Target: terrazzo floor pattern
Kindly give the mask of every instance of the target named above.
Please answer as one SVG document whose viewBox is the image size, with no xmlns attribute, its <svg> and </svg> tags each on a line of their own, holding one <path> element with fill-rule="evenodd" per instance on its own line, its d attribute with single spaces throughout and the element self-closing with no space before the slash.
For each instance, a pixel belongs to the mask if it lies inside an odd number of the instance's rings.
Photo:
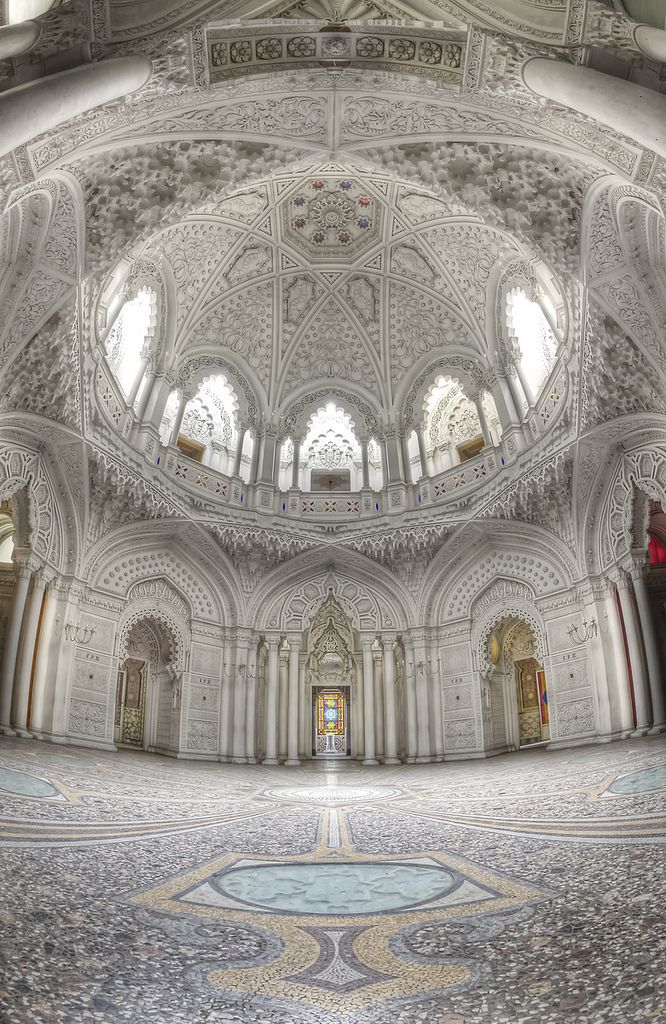
<svg viewBox="0 0 666 1024">
<path fill-rule="evenodd" d="M 664 906 L 666 861 L 666 736 L 555 751 L 537 749 L 482 762 L 367 768 L 351 762 L 309 762 L 296 769 L 192 763 L 132 752 L 106 753 L 4 738 L 0 740 L 0 1018 L 3 1024 L 70 1022 L 197 1024 L 462 1024 L 666 1022 L 666 940 Z"/>
</svg>

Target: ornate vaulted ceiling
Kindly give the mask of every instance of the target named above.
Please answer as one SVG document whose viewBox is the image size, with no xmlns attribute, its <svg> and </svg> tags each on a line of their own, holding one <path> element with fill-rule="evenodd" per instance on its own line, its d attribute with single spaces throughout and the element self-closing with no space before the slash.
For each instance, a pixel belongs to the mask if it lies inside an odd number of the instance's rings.
<svg viewBox="0 0 666 1024">
<path fill-rule="evenodd" d="M 541 273 L 540 284 L 556 296 L 563 343 L 551 398 L 526 446 L 470 493 L 440 492 L 441 505 L 399 510 L 405 521 L 343 524 L 350 547 L 391 561 L 400 528 L 430 552 L 449 534 L 486 519 L 549 523 L 558 539 L 581 551 L 587 497 L 585 474 L 602 465 L 596 438 L 621 414 L 646 432 L 665 411 L 661 382 L 666 360 L 660 293 L 665 235 L 661 203 L 666 171 L 653 152 L 593 119 L 536 96 L 525 84 L 522 68 L 535 54 L 576 65 L 586 45 L 629 48 L 609 7 L 591 2 L 581 23 L 580 4 L 442 0 L 273 3 L 112 3 L 89 7 L 80 0 L 81 22 L 45 35 L 40 60 L 50 42 L 92 40 L 103 60 L 139 53 L 151 58 L 154 74 L 145 89 L 83 114 L 28 142 L 0 162 L 3 195 L 0 345 L 4 376 L 0 411 L 11 430 L 22 416 L 48 417 L 72 467 L 83 451 L 93 463 L 90 520 L 98 537 L 111 490 L 131 480 L 136 504 L 118 515 L 127 522 L 158 515 L 220 524 L 218 497 L 183 491 L 139 451 L 122 409 L 97 409 L 91 385 L 99 362 L 105 291 L 121 263 L 131 280 L 163 288 L 162 367 L 176 384 L 186 384 L 188 365 L 206 357 L 236 369 L 255 405 L 256 419 L 284 432 L 309 402 L 347 395 L 359 421 L 397 429 L 419 418 L 427 385 L 443 372 L 466 374 L 480 388 L 497 370 L 502 325 L 498 302 L 507 274 Z M 287 68 L 288 40 L 322 38 L 327 19 L 348 19 L 352 44 L 343 68 L 298 54 Z M 270 542 L 289 554 L 331 541 L 318 526 L 275 521 Z M 236 530 L 257 518 L 228 493 L 223 543 L 240 551 Z M 213 47 L 228 43 L 224 65 L 213 60 Z M 87 466 L 79 467 L 79 493 L 86 491 Z M 55 383 L 64 376 L 75 383 L 65 393 Z"/>
</svg>

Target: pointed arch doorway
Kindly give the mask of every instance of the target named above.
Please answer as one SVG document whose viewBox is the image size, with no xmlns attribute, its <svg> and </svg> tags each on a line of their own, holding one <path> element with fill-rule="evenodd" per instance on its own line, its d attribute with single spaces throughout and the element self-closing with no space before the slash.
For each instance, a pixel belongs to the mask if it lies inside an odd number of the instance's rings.
<svg viewBox="0 0 666 1024">
<path fill-rule="evenodd" d="M 148 616 L 134 623 L 127 637 L 126 655 L 119 664 L 114 721 L 114 742 L 119 746 L 143 750 L 167 749 L 174 745 L 174 714 L 178 701 L 177 677 L 174 671 L 172 640 L 164 626 L 156 620 Z"/>
<path fill-rule="evenodd" d="M 538 645 L 532 628 L 526 621 L 516 616 L 507 619 L 489 636 L 488 647 L 490 709 L 493 735 L 499 746 L 502 734 L 509 749 L 519 749 L 550 741 L 551 735 L 546 672 L 538 654 Z"/>
<path fill-rule="evenodd" d="M 358 739 L 354 732 L 359 723 L 354 723 L 357 706 L 356 688 L 357 668 L 354 652 L 354 632 L 345 611 L 330 592 L 313 619 L 308 634 L 308 655 L 306 665 L 306 687 L 310 693 L 309 709 L 311 745 L 311 757 L 316 758 L 351 758 L 353 749 L 358 749 Z"/>
</svg>

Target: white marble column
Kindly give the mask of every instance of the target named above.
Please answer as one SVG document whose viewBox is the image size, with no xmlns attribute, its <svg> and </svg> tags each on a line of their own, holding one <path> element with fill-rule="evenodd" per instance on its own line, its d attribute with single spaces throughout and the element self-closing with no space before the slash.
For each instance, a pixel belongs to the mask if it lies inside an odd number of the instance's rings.
<svg viewBox="0 0 666 1024">
<path fill-rule="evenodd" d="M 649 701 L 649 688 L 641 634 L 631 579 L 628 575 L 622 574 L 618 586 L 618 590 L 628 648 L 631 669 L 636 717 L 635 735 L 645 735 L 651 723 L 651 711 Z"/>
<path fill-rule="evenodd" d="M 246 427 L 242 424 L 239 425 L 237 443 L 234 456 L 233 475 L 235 477 L 239 477 L 240 472 L 243 448 L 246 432 Z"/>
<path fill-rule="evenodd" d="M 412 484 L 411 461 L 409 450 L 409 434 L 402 434 L 400 437 L 400 441 L 402 450 L 403 472 L 404 482 L 407 484 Z"/>
<path fill-rule="evenodd" d="M 299 489 L 300 485 L 300 467 L 301 445 L 300 439 L 294 439 L 292 443 L 293 447 L 292 473 L 291 488 L 294 489 Z"/>
<path fill-rule="evenodd" d="M 121 98 L 143 87 L 152 75 L 152 63 L 146 56 L 127 56 L 96 62 L 58 73 L 28 84 L 8 90 L 0 95 L 0 157 L 41 134 L 51 131 L 59 125 L 76 118 L 84 112 Z"/>
<path fill-rule="evenodd" d="M 634 139 L 647 148 L 666 158 L 666 96 L 650 89 L 586 67 L 548 58 L 534 57 L 523 64 L 522 73 L 526 86 L 538 95 L 582 113 L 620 133 Z M 644 33 L 642 45 L 648 45 Z"/>
<path fill-rule="evenodd" d="M 362 485 L 363 489 L 369 489 L 369 464 L 368 441 L 367 439 L 362 439 L 361 442 L 362 470 Z"/>
<path fill-rule="evenodd" d="M 289 651 L 282 645 L 279 651 L 279 672 L 278 695 L 278 760 L 286 762 L 287 756 L 288 714 L 289 701 L 288 688 L 288 669 Z"/>
<path fill-rule="evenodd" d="M 288 748 L 286 766 L 296 766 L 300 765 L 299 754 L 299 652 L 300 638 L 296 635 L 288 636 L 289 644 L 288 687 L 288 731 L 287 744 Z"/>
<path fill-rule="evenodd" d="M 664 682 L 662 677 L 660 657 L 654 626 L 654 621 L 647 588 L 642 567 L 635 569 L 632 573 L 632 577 L 647 664 L 652 710 L 652 731 L 660 732 L 666 729 L 666 709 L 664 695 Z"/>
<path fill-rule="evenodd" d="M 384 760 L 384 722 L 385 718 L 384 705 L 383 676 L 383 655 L 380 647 L 373 645 L 373 676 L 375 739 L 375 756 L 380 762 Z"/>
<path fill-rule="evenodd" d="M 262 764 L 269 765 L 277 765 L 278 741 L 278 694 L 279 672 L 279 652 L 280 638 L 276 636 L 267 637 L 268 652 L 265 718 L 265 756 Z"/>
<path fill-rule="evenodd" d="M 184 418 L 187 404 L 190 399 L 183 393 L 180 398 L 178 409 L 173 424 L 169 441 L 170 445 L 175 447 L 177 444 Z"/>
<path fill-rule="evenodd" d="M 41 736 L 50 730 L 46 724 L 46 698 L 49 679 L 49 670 L 56 667 L 51 665 L 51 646 L 54 636 L 55 623 L 58 610 L 58 604 L 57 595 L 54 591 L 54 580 L 50 579 L 48 583 L 44 603 L 44 608 L 35 663 L 34 673 L 30 728 L 33 735 Z"/>
<path fill-rule="evenodd" d="M 141 360 L 140 365 L 129 392 L 126 400 L 129 408 L 133 408 L 148 365 L 148 359 L 146 358 Z"/>
<path fill-rule="evenodd" d="M 599 625 L 603 644 L 607 675 L 610 683 L 609 690 L 611 701 L 611 713 L 614 729 L 620 732 L 622 739 L 633 733 L 634 725 L 630 683 L 624 639 L 618 604 L 618 594 L 613 583 L 609 596 L 603 599 L 604 613 Z"/>
<path fill-rule="evenodd" d="M 481 395 L 473 399 L 481 429 L 484 441 L 484 445 L 487 447 L 492 447 L 493 442 L 491 437 L 486 415 L 484 410 Z"/>
<path fill-rule="evenodd" d="M 11 722 L 15 671 L 21 631 L 32 570 L 26 559 L 22 558 L 15 553 L 16 574 L 12 602 L 7 624 L 0 668 L 0 734 L 15 735 Z"/>
<path fill-rule="evenodd" d="M 421 466 L 420 478 L 426 476 L 428 472 L 427 465 L 427 459 L 424 429 L 422 425 L 417 425 L 416 432 L 418 445 L 419 455 Z"/>
<path fill-rule="evenodd" d="M 245 736 L 246 742 L 245 750 L 248 764 L 256 764 L 256 715 L 257 673 L 257 656 L 256 643 L 253 643 L 248 656 L 248 668 L 246 680 Z"/>
<path fill-rule="evenodd" d="M 155 373 L 151 385 L 145 389 L 145 402 L 143 396 L 138 416 L 142 422 L 150 426 L 158 432 L 170 394 L 170 385 L 164 373 Z"/>
<path fill-rule="evenodd" d="M 28 730 L 28 715 L 32 672 L 38 635 L 38 628 L 46 584 L 46 578 L 43 570 L 39 569 L 33 575 L 31 588 L 27 598 L 18 652 L 15 676 L 12 727 L 18 736 L 27 737 L 31 735 Z"/>
<path fill-rule="evenodd" d="M 373 637 L 364 636 L 362 641 L 363 647 L 363 703 L 364 725 L 364 752 L 363 765 L 378 765 L 375 755 L 374 691 L 373 660 L 372 643 Z"/>
<path fill-rule="evenodd" d="M 395 670 L 393 648 L 395 641 L 395 636 L 383 636 L 382 640 L 384 661 L 383 671 L 384 687 L 384 713 L 385 739 L 384 764 L 398 764 L 396 703 L 395 694 Z"/>
<path fill-rule="evenodd" d="M 666 63 L 666 29 L 643 24 L 638 24 L 633 31 L 634 40 L 642 53 L 646 55 L 649 59 L 663 64 Z"/>
</svg>

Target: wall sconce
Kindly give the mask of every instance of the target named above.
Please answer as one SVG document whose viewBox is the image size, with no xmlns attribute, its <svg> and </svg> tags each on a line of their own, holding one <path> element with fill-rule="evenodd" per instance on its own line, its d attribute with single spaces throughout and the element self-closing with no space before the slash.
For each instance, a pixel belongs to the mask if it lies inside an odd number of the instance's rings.
<svg viewBox="0 0 666 1024">
<path fill-rule="evenodd" d="M 95 627 L 83 626 L 72 623 L 67 623 L 64 628 L 65 636 L 67 640 L 78 644 L 84 646 L 90 643 L 95 633 Z"/>
<path fill-rule="evenodd" d="M 583 622 L 583 635 L 580 634 L 578 625 L 574 625 L 569 628 L 567 632 L 570 639 L 576 646 L 581 646 L 598 635 L 598 627 L 596 619 L 592 619 L 588 624 L 587 620 Z"/>
</svg>

